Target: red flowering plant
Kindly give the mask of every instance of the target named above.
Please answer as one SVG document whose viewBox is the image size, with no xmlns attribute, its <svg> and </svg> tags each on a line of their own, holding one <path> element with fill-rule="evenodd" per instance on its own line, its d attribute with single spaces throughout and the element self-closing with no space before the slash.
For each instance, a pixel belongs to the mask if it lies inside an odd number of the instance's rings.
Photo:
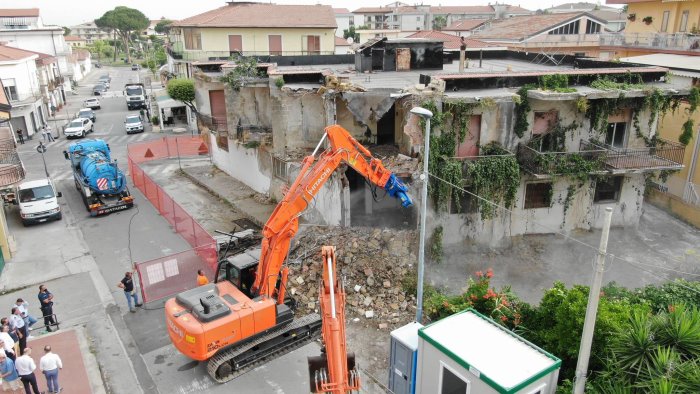
<svg viewBox="0 0 700 394">
<path fill-rule="evenodd" d="M 425 303 L 425 308 L 428 316 L 433 320 L 438 320 L 466 309 L 472 308 L 502 324 L 511 328 L 517 327 L 521 321 L 519 302 L 508 286 L 498 291 L 491 287 L 490 282 L 494 275 L 493 270 L 489 268 L 486 272 L 479 271 L 475 273 L 475 278 L 469 277 L 467 282 L 468 286 L 464 294 L 453 296 L 448 296 L 439 291 L 435 290 L 429 294 Z"/>
</svg>

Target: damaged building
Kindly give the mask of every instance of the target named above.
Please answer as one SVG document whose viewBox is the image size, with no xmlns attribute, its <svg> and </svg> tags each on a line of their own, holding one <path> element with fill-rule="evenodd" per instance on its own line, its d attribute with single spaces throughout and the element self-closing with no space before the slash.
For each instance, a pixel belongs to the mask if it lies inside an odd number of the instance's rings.
<svg viewBox="0 0 700 394">
<path fill-rule="evenodd" d="M 423 139 L 422 123 L 409 109 L 419 105 L 434 111 L 431 145 L 431 179 L 429 231 L 441 231 L 444 244 L 459 243 L 467 239 L 482 243 L 498 244 L 512 236 L 601 227 L 604 208 L 614 206 L 613 226 L 635 226 L 641 217 L 645 184 L 651 178 L 682 168 L 684 145 L 658 138 L 655 131 L 662 115 L 681 100 L 688 90 L 664 80 L 667 69 L 560 56 L 545 64 L 536 55 L 496 49 L 470 51 L 465 71 L 459 74 L 457 62 L 445 63 L 443 70 L 431 68 L 359 73 L 351 63 L 299 66 L 259 63 L 260 77 L 249 79 L 237 91 L 219 79 L 237 65 L 227 61 L 195 62 L 196 100 L 200 114 L 200 131 L 210 136 L 214 164 L 257 191 L 279 200 L 298 172 L 300 160 L 314 149 L 327 125 L 339 123 L 416 190 Z M 335 225 L 353 225 L 416 228 L 416 211 L 401 210 L 398 204 L 369 187 L 351 168 L 343 167 L 328 181 L 304 217 L 305 221 Z M 474 197 L 474 193 L 507 208 L 502 210 Z"/>
</svg>

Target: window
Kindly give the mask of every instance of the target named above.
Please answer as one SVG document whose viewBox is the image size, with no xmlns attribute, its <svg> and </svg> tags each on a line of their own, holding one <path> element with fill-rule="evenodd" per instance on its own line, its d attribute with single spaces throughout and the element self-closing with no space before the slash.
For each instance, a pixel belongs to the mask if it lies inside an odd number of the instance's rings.
<svg viewBox="0 0 700 394">
<path fill-rule="evenodd" d="M 282 36 L 280 35 L 270 35 L 268 36 L 269 46 L 269 54 L 272 55 L 282 55 Z"/>
<path fill-rule="evenodd" d="M 183 30 L 185 42 L 185 49 L 190 50 L 201 50 L 201 34 L 198 29 L 184 28 Z"/>
<path fill-rule="evenodd" d="M 579 34 L 579 28 L 580 20 L 576 20 L 576 21 L 569 23 L 558 28 L 550 31 L 549 32 L 548 34 L 553 35 L 560 35 Z"/>
<path fill-rule="evenodd" d="M 615 123 L 609 123 L 606 133 L 606 138 L 605 143 L 616 148 L 625 148 L 625 135 L 627 123 L 625 122 L 617 122 Z"/>
<path fill-rule="evenodd" d="M 6 96 L 7 96 L 10 101 L 15 101 L 19 100 L 19 99 L 15 84 L 15 80 L 16 79 L 13 78 L 9 79 L 3 79 L 2 82 L 5 89 Z"/>
<path fill-rule="evenodd" d="M 660 31 L 663 32 L 667 32 L 669 19 L 670 15 L 670 11 L 664 11 L 662 19 L 661 27 Z"/>
<path fill-rule="evenodd" d="M 272 155 L 273 172 L 273 176 L 279 179 L 286 181 L 288 180 L 287 166 L 286 162 Z"/>
<path fill-rule="evenodd" d="M 679 29 L 679 32 L 686 32 L 687 28 L 687 24 L 689 16 L 689 12 L 690 11 L 686 10 L 682 12 Z"/>
<path fill-rule="evenodd" d="M 421 21 L 421 17 L 419 16 L 417 16 L 416 19 L 417 22 L 420 22 Z"/>
<path fill-rule="evenodd" d="M 305 38 L 306 53 L 309 54 L 320 54 L 320 36 L 306 36 Z"/>
<path fill-rule="evenodd" d="M 603 203 L 606 202 L 614 202 L 619 200 L 620 194 L 623 178 L 621 175 L 616 177 L 612 177 L 602 178 L 597 180 L 595 189 L 594 198 L 594 202 L 598 203 L 599 202 Z"/>
<path fill-rule="evenodd" d="M 448 367 L 443 363 L 441 363 L 440 386 L 440 394 L 467 394 L 469 387 L 469 381 L 459 375 Z"/>
<path fill-rule="evenodd" d="M 538 387 L 532 391 L 527 394 L 542 394 L 544 393 L 544 389 L 548 386 L 546 384 L 542 384 L 542 385 Z"/>
<path fill-rule="evenodd" d="M 558 111 L 554 110 L 552 110 L 545 112 L 534 112 L 534 121 L 532 135 L 533 133 L 533 139 L 537 139 L 537 145 L 533 147 L 538 149 L 541 152 L 555 151 L 556 149 L 554 142 L 549 134 L 551 130 L 555 127 L 558 122 Z"/>
<path fill-rule="evenodd" d="M 587 20 L 586 29 L 586 34 L 596 34 L 600 33 L 601 24 L 600 26 L 600 24 L 590 20 Z"/>
<path fill-rule="evenodd" d="M 551 202 L 553 190 L 551 182 L 540 182 L 538 183 L 530 183 L 526 185 L 524 209 L 549 208 L 551 206 Z"/>
</svg>

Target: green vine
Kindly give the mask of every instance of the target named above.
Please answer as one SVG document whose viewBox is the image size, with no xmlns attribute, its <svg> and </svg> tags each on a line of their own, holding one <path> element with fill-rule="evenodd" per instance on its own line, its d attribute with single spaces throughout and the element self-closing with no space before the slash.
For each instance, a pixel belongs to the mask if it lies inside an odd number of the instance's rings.
<svg viewBox="0 0 700 394">
<path fill-rule="evenodd" d="M 513 128 L 514 133 L 520 138 L 522 138 L 529 125 L 527 118 L 531 109 L 528 98 L 528 91 L 536 88 L 536 86 L 532 84 L 528 84 L 521 87 L 517 92 L 518 97 L 515 101 L 515 120 Z"/>
<path fill-rule="evenodd" d="M 476 194 L 486 200 L 509 207 L 513 205 L 520 182 L 520 167 L 515 157 L 511 155 L 495 141 L 482 147 L 482 154 L 490 157 L 484 157 L 466 164 L 466 178 L 474 189 Z M 482 220 L 493 218 L 497 214 L 494 206 L 480 198 L 479 205 Z"/>
<path fill-rule="evenodd" d="M 684 124 L 682 126 L 682 132 L 679 137 L 679 142 L 684 145 L 686 145 L 691 141 L 693 134 L 694 127 L 694 123 L 693 119 L 688 118 Z"/>
<path fill-rule="evenodd" d="M 540 89 L 550 91 L 561 93 L 569 93 L 574 92 L 577 90 L 569 87 L 569 82 L 568 75 L 562 74 L 549 74 L 538 77 L 539 84 Z"/>
<path fill-rule="evenodd" d="M 572 184 L 570 184 L 567 188 L 567 192 L 563 203 L 564 221 L 565 223 L 566 219 L 566 214 L 571 205 L 571 203 L 573 200 L 576 190 L 582 186 L 580 183 L 578 187 L 576 185 Z"/>
<path fill-rule="evenodd" d="M 686 121 L 682 126 L 682 131 L 679 137 L 679 142 L 684 145 L 687 145 L 692 140 L 694 127 L 694 121 L 692 117 L 695 112 L 700 105 L 700 89 L 697 87 L 692 87 L 687 98 L 688 104 L 689 106 L 687 110 L 688 114 Z"/>
<path fill-rule="evenodd" d="M 430 254 L 431 258 L 434 262 L 438 263 L 442 262 L 443 252 L 443 226 L 437 226 L 433 231 L 430 241 Z"/>
</svg>

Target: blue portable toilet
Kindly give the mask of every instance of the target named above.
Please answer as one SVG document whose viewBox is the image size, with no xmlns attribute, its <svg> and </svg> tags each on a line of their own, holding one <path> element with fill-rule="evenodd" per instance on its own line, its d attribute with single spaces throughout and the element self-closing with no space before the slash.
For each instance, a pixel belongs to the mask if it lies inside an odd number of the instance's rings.
<svg viewBox="0 0 700 394">
<path fill-rule="evenodd" d="M 414 394 L 416 389 L 416 374 L 418 343 L 419 339 L 418 330 L 424 326 L 416 322 L 412 322 L 391 332 L 391 351 L 389 363 L 389 377 L 388 386 L 391 391 L 396 394 Z"/>
</svg>

